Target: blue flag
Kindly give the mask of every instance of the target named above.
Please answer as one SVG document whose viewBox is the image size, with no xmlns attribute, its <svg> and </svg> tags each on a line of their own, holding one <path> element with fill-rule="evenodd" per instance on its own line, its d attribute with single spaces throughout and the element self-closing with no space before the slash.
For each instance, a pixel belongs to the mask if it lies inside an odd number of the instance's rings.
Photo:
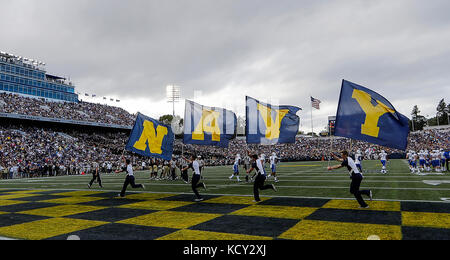
<svg viewBox="0 0 450 260">
<path fill-rule="evenodd" d="M 382 96 L 375 92 L 362 86 L 343 80 L 335 127 L 335 135 L 363 141 L 383 146 L 406 151 L 409 132 L 409 119 L 397 111 L 389 101 Z"/>
<path fill-rule="evenodd" d="M 246 129 L 247 143 L 252 144 L 256 144 L 269 145 L 285 143 L 295 143 L 295 138 L 299 130 L 300 118 L 295 114 L 302 109 L 294 106 L 271 106 L 273 105 L 263 103 L 250 97 L 246 97 Z"/>
<path fill-rule="evenodd" d="M 174 134 L 170 126 L 166 126 L 155 120 L 139 113 L 138 115 L 127 145 L 125 149 L 143 156 L 163 159 L 168 161 L 172 159 L 174 140 Z"/>
<path fill-rule="evenodd" d="M 216 146 L 227 148 L 230 140 L 236 137 L 237 119 L 235 113 L 221 108 L 212 108 L 203 106 L 188 100 L 186 100 L 186 106 L 184 124 L 184 144 L 190 144 Z"/>
</svg>

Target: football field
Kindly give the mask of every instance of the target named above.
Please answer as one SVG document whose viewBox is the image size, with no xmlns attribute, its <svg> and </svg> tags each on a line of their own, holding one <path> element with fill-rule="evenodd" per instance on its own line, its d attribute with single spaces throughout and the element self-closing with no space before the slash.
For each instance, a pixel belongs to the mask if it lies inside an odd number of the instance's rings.
<svg viewBox="0 0 450 260">
<path fill-rule="evenodd" d="M 380 174 L 380 161 L 364 161 L 365 176 L 361 189 L 370 188 L 374 194 L 374 201 L 368 202 L 370 209 L 359 209 L 356 201 L 349 191 L 350 178 L 345 169 L 327 172 L 328 162 L 310 162 L 284 163 L 277 166 L 280 182 L 276 184 L 278 191 L 261 191 L 263 202 L 257 204 L 252 201 L 253 184 L 228 179 L 232 172 L 231 166 L 205 168 L 204 181 L 207 185 L 207 190 L 199 190 L 206 200 L 196 204 L 190 186 L 181 181 L 149 181 L 149 172 L 141 171 L 136 173 L 136 182 L 146 185 L 145 189 L 132 190 L 129 186 L 127 198 L 123 199 L 117 197 L 125 178 L 124 174 L 102 174 L 103 190 L 95 183 L 91 190 L 86 187 L 92 176 L 66 176 L 37 179 L 5 180 L 0 181 L 0 237 L 19 239 L 67 239 L 71 234 L 83 239 L 105 239 L 218 240 L 253 240 L 276 239 L 312 240 L 321 239 L 364 239 L 373 238 L 398 240 L 403 239 L 450 239 L 450 176 L 447 172 L 443 175 L 431 174 L 422 176 L 410 174 L 406 160 L 392 160 L 388 165 L 389 174 Z M 246 174 L 241 173 L 243 181 Z M 267 183 L 273 183 L 271 178 Z"/>
</svg>

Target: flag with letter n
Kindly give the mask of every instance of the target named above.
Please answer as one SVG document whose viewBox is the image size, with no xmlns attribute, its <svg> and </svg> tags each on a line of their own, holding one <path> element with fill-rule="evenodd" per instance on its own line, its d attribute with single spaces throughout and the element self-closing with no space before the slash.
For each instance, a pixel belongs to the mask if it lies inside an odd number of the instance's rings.
<svg viewBox="0 0 450 260">
<path fill-rule="evenodd" d="M 174 134 L 170 126 L 166 126 L 154 119 L 138 113 L 137 118 L 128 142 L 126 146 L 126 150 L 130 151 L 143 156 L 163 159 L 168 161 L 172 159 L 174 140 Z"/>
<path fill-rule="evenodd" d="M 234 112 L 220 108 L 207 107 L 188 100 L 186 100 L 186 105 L 184 123 L 184 144 L 190 144 L 216 146 L 226 148 L 229 146 L 229 140 L 236 138 L 237 118 Z"/>
<path fill-rule="evenodd" d="M 296 114 L 301 108 L 293 106 L 271 106 L 273 105 L 263 103 L 251 97 L 246 97 L 246 128 L 247 144 L 256 144 L 269 145 L 285 143 L 295 143 L 295 138 L 299 129 L 300 119 Z"/>
<path fill-rule="evenodd" d="M 340 98 L 335 125 L 335 135 L 363 141 L 383 146 L 406 151 L 409 132 L 409 119 L 398 112 L 390 102 L 382 96 L 371 90 L 351 82 L 343 80 Z"/>
</svg>

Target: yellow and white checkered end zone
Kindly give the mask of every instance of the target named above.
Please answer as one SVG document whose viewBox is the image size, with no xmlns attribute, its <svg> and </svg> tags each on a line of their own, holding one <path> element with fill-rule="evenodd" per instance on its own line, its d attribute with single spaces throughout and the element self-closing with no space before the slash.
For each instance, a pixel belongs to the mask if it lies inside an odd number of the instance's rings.
<svg viewBox="0 0 450 260">
<path fill-rule="evenodd" d="M 14 190 L 0 190 L 0 237 L 34 240 L 64 240 L 71 236 L 86 240 L 223 240 L 268 240 L 277 239 L 300 240 L 365 240 L 369 239 L 398 240 L 450 239 L 450 203 L 398 202 L 372 201 L 369 209 L 359 210 L 357 201 L 296 198 L 264 198 L 260 204 L 253 203 L 251 197 L 228 196 L 205 196 L 205 201 L 194 204 L 192 195 L 141 193 L 135 193 L 124 199 L 115 197 L 116 193 L 96 191 Z"/>
</svg>

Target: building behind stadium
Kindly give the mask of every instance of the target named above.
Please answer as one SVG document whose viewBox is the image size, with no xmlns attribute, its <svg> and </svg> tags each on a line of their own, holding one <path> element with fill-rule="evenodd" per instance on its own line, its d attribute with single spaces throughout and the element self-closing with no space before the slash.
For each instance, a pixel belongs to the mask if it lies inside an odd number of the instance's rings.
<svg viewBox="0 0 450 260">
<path fill-rule="evenodd" d="M 35 97 L 42 98 L 54 101 L 74 102 L 78 102 L 78 96 L 75 92 L 75 88 L 73 84 L 65 78 L 48 74 L 45 69 L 45 63 L 39 61 L 18 56 L 4 52 L 0 52 L 0 92 L 4 92 Z"/>
</svg>

